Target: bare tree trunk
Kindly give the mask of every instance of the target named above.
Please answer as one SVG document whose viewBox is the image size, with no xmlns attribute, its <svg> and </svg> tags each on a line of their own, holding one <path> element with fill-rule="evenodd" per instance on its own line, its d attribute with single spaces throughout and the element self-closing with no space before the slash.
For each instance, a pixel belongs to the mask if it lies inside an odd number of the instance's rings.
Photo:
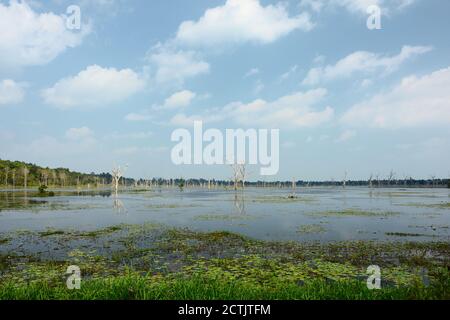
<svg viewBox="0 0 450 320">
<path fill-rule="evenodd" d="M 5 169 L 5 186 L 8 186 L 8 181 L 9 169 L 7 166 Z"/>
<path fill-rule="evenodd" d="M 22 170 L 24 178 L 24 187 L 26 190 L 27 186 L 27 179 L 29 171 L 30 170 L 26 167 L 23 167 Z"/>
<path fill-rule="evenodd" d="M 344 190 L 346 188 L 347 178 L 347 172 L 346 170 L 344 174 L 343 185 Z"/>
<path fill-rule="evenodd" d="M 120 179 L 122 178 L 123 172 L 123 168 L 122 170 L 120 166 L 116 167 L 115 166 L 112 170 L 112 182 L 115 194 L 117 197 L 119 187 Z"/>
</svg>

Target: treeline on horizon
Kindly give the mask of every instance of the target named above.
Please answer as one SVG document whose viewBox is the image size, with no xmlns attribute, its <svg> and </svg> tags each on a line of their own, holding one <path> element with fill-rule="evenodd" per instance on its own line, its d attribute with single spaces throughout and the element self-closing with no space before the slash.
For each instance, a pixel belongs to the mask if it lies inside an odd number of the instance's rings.
<svg viewBox="0 0 450 320">
<path fill-rule="evenodd" d="M 88 185 L 95 186 L 110 185 L 112 181 L 112 175 L 109 173 L 103 173 L 99 174 L 91 173 L 89 174 L 72 171 L 66 168 L 53 168 L 55 169 L 41 167 L 34 164 L 17 161 L 0 160 L 0 186 L 34 187 L 35 186 L 57 186 L 61 187 L 76 186 L 84 186 Z M 128 185 L 134 183 L 134 179 L 123 178 L 123 182 Z"/>
<path fill-rule="evenodd" d="M 0 160 L 0 186 L 26 187 L 45 186 L 55 187 L 84 186 L 99 187 L 111 185 L 112 181 L 112 175 L 108 173 L 97 174 L 92 172 L 88 174 L 72 171 L 66 168 L 45 168 L 34 164 L 17 161 Z M 283 188 L 304 187 L 327 186 L 351 186 L 392 187 L 450 187 L 450 179 L 395 179 L 386 179 L 335 181 L 245 181 L 245 187 L 274 187 Z M 179 186 L 188 187 L 192 186 L 213 187 L 233 187 L 234 182 L 230 180 L 202 179 L 185 179 L 181 178 L 173 179 L 154 178 L 150 179 L 145 179 L 121 178 L 121 186 Z M 239 182 L 242 187 L 242 181 Z"/>
</svg>

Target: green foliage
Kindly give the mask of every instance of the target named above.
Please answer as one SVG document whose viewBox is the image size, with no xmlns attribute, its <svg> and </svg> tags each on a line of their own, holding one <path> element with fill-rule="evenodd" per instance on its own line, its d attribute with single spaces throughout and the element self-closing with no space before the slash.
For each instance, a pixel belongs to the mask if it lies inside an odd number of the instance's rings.
<svg viewBox="0 0 450 320">
<path fill-rule="evenodd" d="M 142 275 L 132 272 L 122 276 L 82 281 L 81 290 L 68 290 L 63 280 L 58 283 L 50 283 L 46 281 L 40 281 L 29 284 L 8 282 L 0 285 L 0 300 L 143 300 L 286 300 L 299 299 L 303 300 L 340 299 L 362 300 L 399 299 L 449 299 L 449 272 L 442 271 L 439 276 L 441 281 L 434 281 L 427 288 L 417 284 L 410 287 L 389 287 L 378 290 L 368 290 L 363 281 L 341 281 L 331 282 L 323 280 L 315 280 L 298 283 L 291 283 L 281 282 L 270 288 L 262 284 L 238 281 L 217 275 L 207 275 L 197 274 L 187 277 L 179 275 L 172 277 Z"/>
<path fill-rule="evenodd" d="M 26 185 L 27 187 L 42 186 L 56 186 L 60 187 L 75 186 L 82 186 L 90 184 L 92 186 L 96 186 L 100 184 L 111 184 L 112 178 L 109 173 L 96 174 L 92 173 L 88 174 L 71 171 L 66 168 L 53 168 L 55 169 L 41 167 L 34 164 L 17 161 L 0 160 L 0 186 L 8 186 L 23 187 Z M 130 185 L 134 183 L 134 179 L 126 179 L 126 183 Z"/>
<path fill-rule="evenodd" d="M 180 191 L 183 191 L 183 189 L 185 185 L 185 180 L 182 178 L 181 178 L 178 183 L 178 188 L 179 186 Z"/>
<path fill-rule="evenodd" d="M 40 185 L 38 189 L 39 193 L 40 194 L 46 194 L 47 192 L 48 186 L 44 185 L 41 185 L 41 187 Z"/>
<path fill-rule="evenodd" d="M 15 252 L 0 255 L 0 299 L 84 299 L 88 300 L 111 299 L 272 299 L 450 299 L 450 273 L 447 266 L 450 247 L 447 242 L 406 243 L 347 242 L 326 244 L 285 242 L 270 242 L 254 240 L 224 230 L 206 233 L 182 229 L 165 228 L 161 225 L 147 224 L 142 225 L 119 225 L 92 231 L 66 231 L 51 229 L 38 233 L 34 232 L 7 234 L 4 241 L 22 243 L 25 238 L 30 242 L 50 242 L 54 244 L 59 256 L 52 259 L 39 253 L 16 257 Z M 82 271 L 81 290 L 70 291 L 66 287 L 66 270 L 68 265 L 78 265 Z M 382 269 L 382 289 L 370 291 L 366 285 L 368 264 L 379 265 Z M 93 244 L 103 244 L 101 250 Z M 77 246 L 66 245 L 72 242 Z"/>
</svg>

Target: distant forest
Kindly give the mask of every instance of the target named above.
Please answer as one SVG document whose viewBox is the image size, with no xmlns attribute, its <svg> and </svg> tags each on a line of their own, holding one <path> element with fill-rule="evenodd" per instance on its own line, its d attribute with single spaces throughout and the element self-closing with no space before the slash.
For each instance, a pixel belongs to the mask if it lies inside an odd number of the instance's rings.
<svg viewBox="0 0 450 320">
<path fill-rule="evenodd" d="M 80 186 L 100 187 L 111 185 L 113 176 L 109 173 L 83 173 L 72 171 L 66 168 L 46 168 L 38 166 L 34 164 L 17 161 L 0 160 L 0 187 L 36 187 L 44 185 L 51 187 L 67 187 Z M 296 181 L 245 181 L 245 187 L 274 187 L 283 188 L 325 186 L 370 186 L 375 188 L 380 187 L 446 187 L 450 188 L 450 179 L 441 179 L 437 178 L 423 179 L 396 179 L 391 173 L 390 177 L 385 179 L 377 177 L 366 180 L 352 181 L 304 181 L 300 180 Z M 181 178 L 173 179 L 154 178 L 150 179 L 142 179 L 122 178 L 120 184 L 124 186 L 178 186 L 191 187 L 195 186 L 208 187 L 232 187 L 234 183 L 230 180 L 186 179 Z M 242 187 L 242 180 L 240 184 Z"/>
<path fill-rule="evenodd" d="M 112 177 L 110 173 L 104 173 L 98 174 L 92 173 L 88 174 L 71 171 L 66 168 L 56 168 L 54 169 L 41 167 L 34 164 L 17 161 L 8 161 L 0 159 L 0 186 L 30 187 L 43 185 L 48 186 L 57 186 L 61 187 L 72 186 L 85 186 L 90 185 L 94 187 L 111 184 L 112 180 Z M 123 178 L 123 183 L 130 185 L 135 184 L 133 179 Z"/>
</svg>

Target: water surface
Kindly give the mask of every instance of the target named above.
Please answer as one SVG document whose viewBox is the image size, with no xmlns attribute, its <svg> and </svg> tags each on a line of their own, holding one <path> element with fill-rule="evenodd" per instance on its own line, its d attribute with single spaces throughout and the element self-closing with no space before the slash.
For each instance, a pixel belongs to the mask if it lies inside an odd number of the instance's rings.
<svg viewBox="0 0 450 320">
<path fill-rule="evenodd" d="M 156 189 L 145 191 L 127 191 L 119 194 L 117 198 L 107 191 L 56 191 L 56 197 L 38 197 L 35 192 L 11 191 L 0 191 L 0 234 L 8 234 L 24 230 L 43 231 L 50 229 L 88 231 L 123 224 L 157 223 L 173 227 L 183 227 L 200 231 L 227 230 L 263 240 L 321 241 L 374 240 L 450 241 L 450 235 L 450 191 L 446 189 L 354 188 L 324 188 L 300 188 L 295 191 L 295 197 L 289 200 L 292 190 L 278 189 L 249 188 L 244 191 L 193 189 L 186 189 L 182 192 L 177 189 Z"/>
</svg>

